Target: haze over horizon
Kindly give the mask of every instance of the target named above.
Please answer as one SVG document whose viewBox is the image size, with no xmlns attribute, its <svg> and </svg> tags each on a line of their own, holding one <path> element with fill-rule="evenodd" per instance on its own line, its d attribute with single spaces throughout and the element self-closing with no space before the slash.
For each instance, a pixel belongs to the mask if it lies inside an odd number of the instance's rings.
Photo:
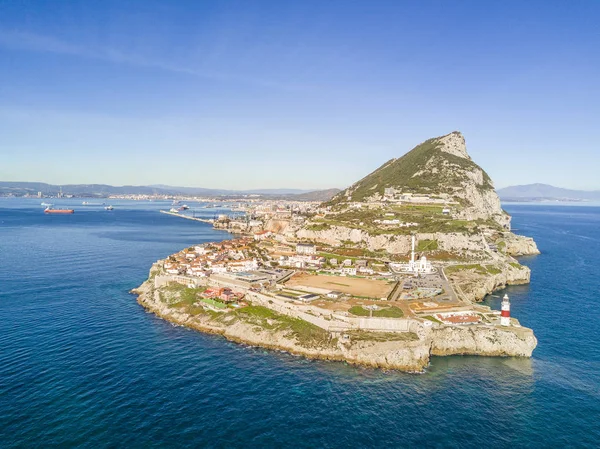
<svg viewBox="0 0 600 449">
<path fill-rule="evenodd" d="M 470 156 L 490 174 L 497 188 L 541 182 L 570 189 L 600 189 L 597 173 L 600 154 L 595 134 L 600 111 L 599 2 L 462 2 L 458 3 L 420 2 L 193 2 L 44 2 L 0 2 L 0 181 L 35 181 L 56 184 L 167 185 L 239 190 L 283 188 L 310 190 L 347 187 L 390 159 L 401 156 L 423 140 L 458 130 L 465 135 Z"/>
</svg>

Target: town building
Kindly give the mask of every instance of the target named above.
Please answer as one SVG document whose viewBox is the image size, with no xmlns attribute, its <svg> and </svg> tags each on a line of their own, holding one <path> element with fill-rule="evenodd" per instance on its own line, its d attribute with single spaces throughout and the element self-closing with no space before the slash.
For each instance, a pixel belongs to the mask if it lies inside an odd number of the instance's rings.
<svg viewBox="0 0 600 449">
<path fill-rule="evenodd" d="M 296 246 L 296 253 L 299 254 L 309 255 L 313 255 L 317 254 L 316 245 L 312 244 L 298 243 Z"/>
<path fill-rule="evenodd" d="M 436 270 L 424 255 L 417 261 L 415 257 L 415 237 L 413 234 L 412 239 L 412 246 L 411 257 L 410 261 L 406 264 L 396 263 L 390 263 L 389 265 L 393 270 L 398 271 L 405 273 L 410 273 L 415 275 L 426 274 L 430 274 L 436 272 Z"/>
</svg>

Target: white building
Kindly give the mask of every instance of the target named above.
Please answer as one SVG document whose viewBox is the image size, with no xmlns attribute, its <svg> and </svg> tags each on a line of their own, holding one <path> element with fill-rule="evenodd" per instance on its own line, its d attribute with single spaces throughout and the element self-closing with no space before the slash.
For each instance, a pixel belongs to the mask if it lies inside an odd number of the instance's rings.
<svg viewBox="0 0 600 449">
<path fill-rule="evenodd" d="M 207 253 L 208 252 L 204 246 L 201 246 L 199 245 L 194 247 L 195 252 L 199 255 L 203 255 Z"/>
<path fill-rule="evenodd" d="M 299 254 L 310 255 L 314 255 L 317 253 L 316 249 L 316 245 L 312 244 L 297 243 L 296 248 L 296 253 Z"/>
<path fill-rule="evenodd" d="M 417 261 L 415 258 L 415 237 L 413 234 L 412 239 L 412 246 L 411 257 L 410 261 L 406 264 L 394 263 L 389 264 L 390 268 L 395 271 L 399 271 L 405 273 L 411 273 L 416 275 L 423 274 L 429 274 L 433 273 L 437 271 L 426 258 L 427 257 L 423 256 Z"/>
<path fill-rule="evenodd" d="M 341 272 L 342 274 L 355 276 L 357 272 L 357 271 L 356 267 L 347 267 L 345 266 L 341 268 Z"/>
</svg>

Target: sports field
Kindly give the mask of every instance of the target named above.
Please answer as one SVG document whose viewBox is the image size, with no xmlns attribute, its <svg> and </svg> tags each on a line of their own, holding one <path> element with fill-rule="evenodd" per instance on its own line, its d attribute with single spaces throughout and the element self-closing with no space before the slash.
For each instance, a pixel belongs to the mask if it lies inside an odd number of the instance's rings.
<svg viewBox="0 0 600 449">
<path fill-rule="evenodd" d="M 338 291 L 359 297 L 380 298 L 387 297 L 393 288 L 393 284 L 383 280 L 375 280 L 371 279 L 313 274 L 303 273 L 296 273 L 285 285 L 290 288 L 305 286 L 304 287 L 321 289 L 329 291 Z"/>
</svg>

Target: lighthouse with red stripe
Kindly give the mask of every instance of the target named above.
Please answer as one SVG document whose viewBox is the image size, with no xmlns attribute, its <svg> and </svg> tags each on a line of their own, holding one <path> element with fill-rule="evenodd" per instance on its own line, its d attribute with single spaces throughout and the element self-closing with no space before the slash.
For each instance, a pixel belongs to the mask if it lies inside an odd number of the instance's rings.
<svg viewBox="0 0 600 449">
<path fill-rule="evenodd" d="M 510 326 L 510 303 L 509 298 L 507 294 L 505 294 L 502 301 L 501 306 L 501 313 L 500 324 L 503 326 Z"/>
</svg>

